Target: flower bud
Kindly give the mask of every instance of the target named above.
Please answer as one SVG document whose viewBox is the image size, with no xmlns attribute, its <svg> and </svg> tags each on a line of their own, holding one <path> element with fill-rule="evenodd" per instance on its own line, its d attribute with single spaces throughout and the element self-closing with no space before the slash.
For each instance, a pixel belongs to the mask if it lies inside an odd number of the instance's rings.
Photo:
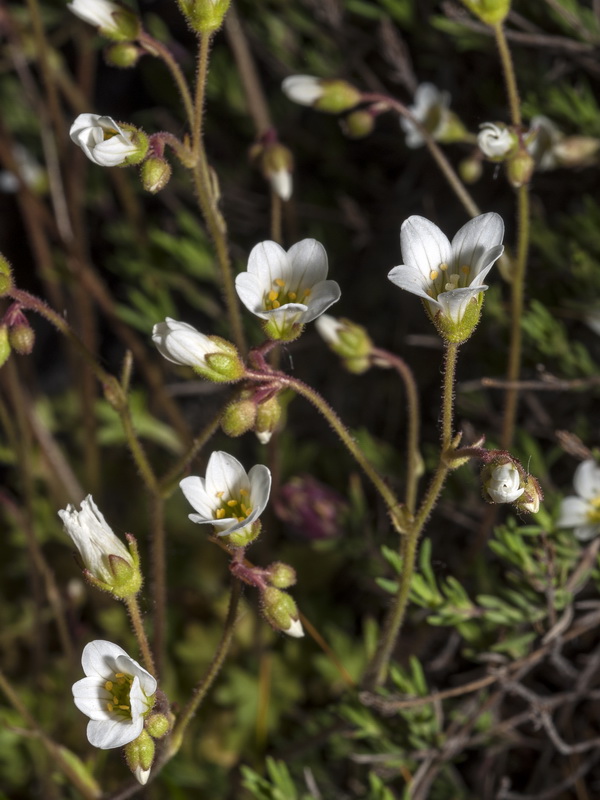
<svg viewBox="0 0 600 800">
<path fill-rule="evenodd" d="M 140 21 L 130 10 L 109 0 L 73 0 L 68 6 L 69 10 L 81 19 L 91 25 L 97 27 L 101 34 L 115 41 L 132 41 L 137 38 L 140 32 Z"/>
<path fill-rule="evenodd" d="M 317 110 L 327 113 L 337 114 L 352 109 L 362 101 L 362 94 L 359 90 L 344 80 L 326 79 L 320 79 L 316 77 L 307 75 L 291 75 L 282 82 L 282 89 L 289 99 L 301 105 L 311 106 Z"/>
<path fill-rule="evenodd" d="M 242 397 L 229 404 L 225 409 L 221 418 L 221 427 L 224 433 L 229 436 L 234 438 L 242 435 L 252 429 L 255 423 L 257 412 L 257 406 L 253 399 L 251 399 L 250 393 L 243 393 Z"/>
<path fill-rule="evenodd" d="M 462 0 L 463 5 L 484 22 L 489 25 L 494 26 L 504 21 L 510 10 L 511 0 Z"/>
<path fill-rule="evenodd" d="M 130 68 L 135 66 L 141 55 L 141 50 L 134 44 L 130 42 L 119 42 L 107 47 L 104 51 L 104 57 L 107 64 L 117 68 Z"/>
<path fill-rule="evenodd" d="M 525 148 L 520 148 L 517 153 L 505 162 L 507 177 L 513 188 L 519 188 L 529 183 L 533 174 L 535 166 L 534 158 L 529 154 Z"/>
<path fill-rule="evenodd" d="M 6 258 L 0 254 L 0 296 L 4 296 L 13 288 L 12 271 L 10 264 Z"/>
<path fill-rule="evenodd" d="M 0 367 L 4 365 L 8 359 L 10 355 L 11 351 L 11 347 L 9 337 L 9 331 L 5 324 L 0 324 Z"/>
<path fill-rule="evenodd" d="M 318 332 L 331 349 L 343 359 L 345 367 L 352 373 L 359 374 L 367 370 L 370 366 L 370 355 L 373 346 L 370 338 L 365 328 L 345 318 L 337 319 L 330 315 L 323 314 L 317 319 L 315 326 Z"/>
<path fill-rule="evenodd" d="M 299 638 L 304 636 L 304 632 L 299 619 L 299 614 L 294 600 L 286 593 L 274 587 L 269 587 L 261 592 L 261 609 L 264 617 L 271 626 L 295 638 Z"/>
<path fill-rule="evenodd" d="M 290 566 L 281 562 L 277 562 L 270 565 L 265 571 L 267 574 L 267 579 L 270 585 L 279 589 L 284 589 L 288 588 L 296 583 L 297 579 L 295 570 Z"/>
<path fill-rule="evenodd" d="M 277 396 L 273 396 L 258 405 L 256 411 L 256 418 L 254 426 L 254 430 L 259 440 L 262 444 L 267 444 L 277 427 L 282 415 L 282 410 L 280 401 Z"/>
<path fill-rule="evenodd" d="M 524 484 L 524 492 L 515 504 L 515 507 L 519 510 L 528 513 L 538 513 L 540 504 L 543 499 L 543 493 L 537 479 L 528 474 Z"/>
<path fill-rule="evenodd" d="M 148 717 L 145 722 L 145 728 L 151 737 L 156 738 L 161 738 L 167 734 L 170 728 L 169 720 L 165 714 L 156 713 Z"/>
<path fill-rule="evenodd" d="M 133 773 L 140 784 L 145 785 L 148 780 L 154 759 L 155 749 L 154 741 L 147 731 L 143 730 L 141 734 L 134 740 L 126 745 L 124 749 L 125 756 L 128 766 Z"/>
<path fill-rule="evenodd" d="M 477 182 L 481 177 L 483 171 L 481 159 L 476 157 L 471 157 L 462 160 L 459 164 L 458 169 L 459 174 L 464 183 L 471 185 Z"/>
<path fill-rule="evenodd" d="M 345 117 L 340 123 L 344 134 L 349 138 L 354 139 L 361 139 L 371 134 L 375 126 L 375 116 L 367 109 L 361 109 L 352 112 Z"/>
<path fill-rule="evenodd" d="M 226 13 L 229 7 L 231 0 L 178 0 L 178 4 L 182 12 L 191 28 L 198 33 L 206 34 L 215 32 L 221 27 Z"/>
<path fill-rule="evenodd" d="M 141 169 L 141 178 L 144 189 L 150 193 L 155 194 L 162 190 L 170 180 L 172 171 L 171 166 L 167 160 L 158 156 L 151 156 L 143 162 Z"/>
<path fill-rule="evenodd" d="M 70 127 L 70 137 L 74 143 L 78 145 L 92 162 L 102 167 L 128 166 L 140 163 L 146 156 L 149 144 L 147 136 L 140 130 L 129 124 L 116 122 L 110 117 L 86 113 L 79 115 Z"/>
<path fill-rule="evenodd" d="M 28 355 L 32 352 L 35 341 L 35 334 L 32 328 L 28 324 L 14 326 L 9 329 L 9 342 L 12 349 L 20 355 Z"/>
<path fill-rule="evenodd" d="M 494 462 L 485 466 L 482 472 L 483 488 L 484 498 L 489 502 L 501 504 L 506 503 L 514 503 L 524 492 L 524 488 L 521 487 L 521 474 L 514 462 L 509 461 Z"/>
<path fill-rule="evenodd" d="M 510 153 L 514 151 L 518 144 L 518 139 L 515 132 L 502 123 L 487 122 L 480 125 L 480 129 L 477 139 L 478 145 L 480 149 L 486 157 L 495 162 L 500 162 L 505 160 Z"/>
<path fill-rule="evenodd" d="M 292 174 L 293 170 L 293 156 L 289 149 L 277 141 L 257 145 L 254 155 L 257 159 L 264 178 L 270 183 L 273 190 L 283 201 L 289 201 L 293 188 Z"/>
<path fill-rule="evenodd" d="M 597 162 L 600 148 L 600 139 L 584 136 L 566 136 L 554 145 L 553 152 L 555 158 L 558 166 L 570 168 L 587 166 Z"/>
</svg>

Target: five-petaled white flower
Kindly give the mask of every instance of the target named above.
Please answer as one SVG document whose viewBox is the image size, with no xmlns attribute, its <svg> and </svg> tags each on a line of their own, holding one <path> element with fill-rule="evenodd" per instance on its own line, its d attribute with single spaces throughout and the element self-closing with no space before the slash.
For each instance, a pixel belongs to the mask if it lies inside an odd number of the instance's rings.
<svg viewBox="0 0 600 800">
<path fill-rule="evenodd" d="M 520 488 L 521 478 L 519 471 L 513 463 L 509 462 L 508 463 L 500 464 L 492 468 L 490 476 L 486 486 L 487 492 L 494 503 L 513 503 L 522 495 L 525 490 L 524 488 Z"/>
<path fill-rule="evenodd" d="M 87 738 L 92 745 L 101 749 L 111 749 L 125 745 L 137 738 L 144 728 L 144 718 L 153 706 L 157 683 L 156 679 L 127 654 L 122 648 L 108 641 L 97 640 L 86 644 L 82 656 L 82 665 L 86 677 L 76 682 L 72 688 L 75 706 L 90 718 L 87 728 Z"/>
<path fill-rule="evenodd" d="M 480 125 L 480 130 L 477 138 L 478 146 L 485 156 L 493 160 L 502 160 L 514 149 L 517 144 L 517 138 L 505 125 L 487 122 Z"/>
<path fill-rule="evenodd" d="M 265 241 L 255 246 L 250 253 L 247 270 L 236 277 L 236 290 L 243 304 L 253 313 L 266 321 L 265 330 L 272 338 L 295 338 L 301 330 L 301 326 L 315 319 L 340 298 L 341 291 L 336 281 L 326 280 L 328 269 L 327 255 L 323 246 L 315 239 L 305 239 L 292 246 L 287 253 L 280 245 L 272 241 Z"/>
<path fill-rule="evenodd" d="M 74 0 L 67 6 L 69 10 L 81 19 L 89 24 L 106 31 L 110 31 L 116 27 L 115 17 L 121 10 L 120 6 L 108 0 Z"/>
<path fill-rule="evenodd" d="M 557 526 L 562 528 L 575 528 L 574 533 L 577 539 L 584 541 L 590 540 L 600 533 L 600 466 L 592 458 L 581 463 L 576 469 L 573 480 L 574 489 L 578 496 L 568 496 L 562 502 Z"/>
<path fill-rule="evenodd" d="M 412 216 L 403 223 L 401 230 L 401 248 L 405 264 L 393 268 L 387 276 L 394 284 L 426 300 L 432 317 L 440 312 L 454 323 L 460 323 L 471 300 L 488 288 L 483 282 L 494 263 L 503 252 L 502 240 L 504 231 L 504 222 L 498 214 L 491 212 L 472 219 L 457 232 L 451 243 L 435 224 L 420 216 Z"/>
<path fill-rule="evenodd" d="M 189 519 L 195 523 L 213 525 L 218 536 L 228 535 L 236 532 L 243 533 L 257 521 L 265 508 L 269 498 L 271 483 L 271 473 L 265 465 L 255 465 L 247 474 L 240 462 L 234 457 L 223 451 L 216 451 L 211 454 L 208 463 L 205 478 L 194 476 L 187 477 L 180 482 L 181 491 L 197 513 L 189 515 Z"/>
<path fill-rule="evenodd" d="M 69 504 L 66 509 L 58 511 L 66 531 L 73 541 L 82 559 L 84 566 L 92 576 L 103 583 L 113 585 L 115 580 L 114 561 L 111 565 L 111 557 L 124 562 L 123 567 L 128 567 L 133 572 L 136 566 L 135 561 L 130 552 L 123 543 L 114 533 L 95 503 L 90 494 L 81 503 L 81 507 L 79 511 Z"/>
<path fill-rule="evenodd" d="M 140 153 L 140 145 L 133 142 L 133 133 L 122 128 L 110 117 L 87 113 L 79 115 L 73 123 L 70 130 L 70 137 L 83 151 L 88 158 L 97 165 L 105 167 L 113 167 L 128 164 L 132 160 L 137 160 Z"/>
<path fill-rule="evenodd" d="M 439 90 L 436 86 L 430 83 L 424 83 L 419 85 L 415 93 L 413 105 L 408 108 L 416 120 L 436 139 L 444 133 L 450 118 L 449 106 L 451 97 L 448 92 Z M 425 142 L 423 136 L 413 121 L 405 117 L 400 117 L 400 124 L 406 135 L 406 145 L 413 149 L 422 146 Z"/>
</svg>

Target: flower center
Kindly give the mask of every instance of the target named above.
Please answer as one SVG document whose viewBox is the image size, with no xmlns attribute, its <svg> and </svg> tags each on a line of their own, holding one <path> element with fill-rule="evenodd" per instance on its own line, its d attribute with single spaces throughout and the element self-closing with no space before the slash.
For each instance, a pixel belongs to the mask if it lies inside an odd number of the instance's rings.
<svg viewBox="0 0 600 800">
<path fill-rule="evenodd" d="M 264 300 L 264 305 L 266 310 L 273 310 L 289 303 L 298 303 L 305 304 L 306 299 L 310 296 L 312 289 L 301 289 L 297 286 L 295 290 L 290 289 L 282 278 L 278 278 L 273 281 L 273 287 L 270 291 L 265 293 Z"/>
<path fill-rule="evenodd" d="M 587 521 L 592 524 L 600 524 L 600 495 L 590 501 L 590 509 L 587 513 Z"/>
<path fill-rule="evenodd" d="M 214 519 L 221 520 L 231 518 L 235 519 L 239 522 L 243 522 L 252 512 L 252 508 L 249 504 L 249 492 L 245 489 L 240 489 L 238 498 L 223 499 L 224 492 L 217 492 L 216 495 L 222 503 L 214 512 Z"/>
<path fill-rule="evenodd" d="M 443 262 L 439 264 L 438 268 L 431 271 L 429 276 L 431 283 L 428 293 L 432 298 L 436 298 L 440 293 L 468 286 L 470 279 L 471 268 L 467 264 L 463 265 L 455 271 L 450 269 L 448 263 Z"/>
<path fill-rule="evenodd" d="M 131 719 L 131 709 L 129 704 L 130 692 L 133 680 L 133 676 L 122 673 L 115 673 L 114 680 L 107 680 L 103 687 L 112 694 L 112 699 L 107 702 L 107 708 L 109 712 L 114 713 L 126 718 Z"/>
</svg>

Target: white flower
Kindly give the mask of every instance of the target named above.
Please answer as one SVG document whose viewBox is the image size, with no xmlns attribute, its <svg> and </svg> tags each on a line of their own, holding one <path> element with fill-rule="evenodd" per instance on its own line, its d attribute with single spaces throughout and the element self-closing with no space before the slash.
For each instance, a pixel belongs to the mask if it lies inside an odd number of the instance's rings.
<svg viewBox="0 0 600 800">
<path fill-rule="evenodd" d="M 269 180 L 273 190 L 283 201 L 288 201 L 292 195 L 293 185 L 292 173 L 287 169 L 281 166 L 281 168 L 273 172 L 269 176 Z"/>
<path fill-rule="evenodd" d="M 504 231 L 504 223 L 499 215 L 492 212 L 476 217 L 463 226 L 454 237 L 451 243 L 436 225 L 421 216 L 412 216 L 403 223 L 401 230 L 401 243 L 402 255 L 406 263 L 391 270 L 388 277 L 394 284 L 425 299 L 433 317 L 440 311 L 455 323 L 460 322 L 472 298 L 488 288 L 483 282 L 494 263 L 503 252 L 502 240 Z"/>
<path fill-rule="evenodd" d="M 488 482 L 486 486 L 487 491 L 494 503 L 512 503 L 518 499 L 524 492 L 524 488 L 520 488 L 521 476 L 516 466 L 512 463 L 507 463 L 498 465 L 492 468 L 491 474 Z"/>
<path fill-rule="evenodd" d="M 95 578 L 110 585 L 114 582 L 114 574 L 109 557 L 116 556 L 126 562 L 133 569 L 135 565 L 130 553 L 121 540 L 116 536 L 93 500 L 92 496 L 88 495 L 82 502 L 80 512 L 70 505 L 65 509 L 57 512 L 66 530 L 78 550 L 85 567 Z"/>
<path fill-rule="evenodd" d="M 516 141 L 514 134 L 505 126 L 487 122 L 480 125 L 480 131 L 477 138 L 479 148 L 488 158 L 496 160 L 501 160 L 514 148 Z"/>
<path fill-rule="evenodd" d="M 108 641 L 97 640 L 85 645 L 82 656 L 82 665 L 86 677 L 76 682 L 72 688 L 75 706 L 90 718 L 87 728 L 87 738 L 92 745 L 101 749 L 109 749 L 123 746 L 137 738 L 144 728 L 144 718 L 153 705 L 157 684 L 156 679 L 127 654 L 122 648 Z"/>
<path fill-rule="evenodd" d="M 268 321 L 270 328 L 279 334 L 284 334 L 294 327 L 303 325 L 315 319 L 340 298 L 341 291 L 336 281 L 326 280 L 328 269 L 327 255 L 323 246 L 315 239 L 305 239 L 292 246 L 287 253 L 280 245 L 272 241 L 265 241 L 255 246 L 250 253 L 247 270 L 236 277 L 236 290 L 243 304 L 254 314 Z"/>
<path fill-rule="evenodd" d="M 162 356 L 173 363 L 191 367 L 203 377 L 216 382 L 238 381 L 244 374 L 244 366 L 234 345 L 219 337 L 202 334 L 189 324 L 166 318 L 166 320 L 153 326 L 152 339 Z"/>
<path fill-rule="evenodd" d="M 419 85 L 415 93 L 413 105 L 408 109 L 417 120 L 436 138 L 442 134 L 448 123 L 450 117 L 449 106 L 451 97 L 448 92 L 439 90 L 436 86 L 430 83 L 424 83 Z M 412 121 L 405 117 L 400 117 L 400 124 L 406 135 L 406 145 L 410 148 L 417 148 L 426 143 L 421 133 Z"/>
<path fill-rule="evenodd" d="M 208 462 L 205 479 L 193 475 L 180 481 L 180 488 L 188 501 L 198 513 L 189 515 L 190 520 L 199 524 L 212 524 L 220 536 L 246 531 L 260 517 L 269 499 L 271 483 L 271 473 L 265 465 L 255 465 L 248 474 L 237 459 L 221 450 L 212 453 Z"/>
<path fill-rule="evenodd" d="M 574 489 L 578 496 L 568 496 L 562 501 L 559 518 L 557 523 L 558 527 L 575 528 L 574 533 L 577 538 L 582 541 L 590 540 L 600 533 L 600 467 L 592 458 L 581 463 L 575 472 L 573 480 Z"/>
<path fill-rule="evenodd" d="M 319 78 L 308 75 L 291 75 L 282 81 L 282 89 L 285 95 L 292 101 L 304 106 L 311 106 L 324 95 L 324 89 Z"/>
<path fill-rule="evenodd" d="M 79 115 L 73 123 L 70 130 L 70 137 L 83 151 L 90 160 L 100 166 L 111 167 L 122 165 L 130 158 L 139 155 L 139 146 L 132 141 L 132 131 L 125 131 L 110 117 L 87 113 Z"/>
<path fill-rule="evenodd" d="M 339 346 L 341 343 L 340 333 L 344 331 L 346 327 L 340 320 L 328 314 L 324 314 L 316 321 L 315 326 L 317 331 L 324 341 L 331 346 Z"/>
<path fill-rule="evenodd" d="M 105 31 L 117 30 L 114 14 L 120 12 L 121 8 L 116 4 L 107 0 L 73 0 L 68 5 L 69 10 L 82 20 Z"/>
</svg>

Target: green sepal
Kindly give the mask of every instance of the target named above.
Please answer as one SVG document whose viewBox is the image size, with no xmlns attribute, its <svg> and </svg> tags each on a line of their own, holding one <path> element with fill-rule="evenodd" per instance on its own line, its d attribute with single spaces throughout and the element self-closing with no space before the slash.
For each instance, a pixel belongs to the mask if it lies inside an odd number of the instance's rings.
<svg viewBox="0 0 600 800">
<path fill-rule="evenodd" d="M 296 340 L 302 333 L 305 326 L 300 323 L 291 323 L 279 328 L 276 318 L 270 318 L 263 322 L 263 329 L 266 336 L 271 340 L 289 342 Z"/>
<path fill-rule="evenodd" d="M 241 529 L 229 534 L 218 536 L 227 545 L 233 547 L 245 547 L 257 539 L 260 533 L 262 528 L 261 520 L 257 520 L 246 528 Z M 218 535 L 217 529 L 215 532 Z"/>
<path fill-rule="evenodd" d="M 479 321 L 481 313 L 481 308 L 483 300 L 483 292 L 476 297 L 472 298 L 467 305 L 466 310 L 461 320 L 456 322 L 442 312 L 437 312 L 433 318 L 433 321 L 441 337 L 447 341 L 452 343 L 459 344 L 465 342 L 473 333 Z"/>
</svg>

